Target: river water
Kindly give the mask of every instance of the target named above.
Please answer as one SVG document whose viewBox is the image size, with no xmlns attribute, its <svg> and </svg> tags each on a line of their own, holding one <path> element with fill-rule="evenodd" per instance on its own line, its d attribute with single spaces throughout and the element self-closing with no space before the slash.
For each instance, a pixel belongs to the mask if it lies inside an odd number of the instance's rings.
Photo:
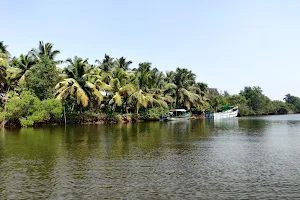
<svg viewBox="0 0 300 200">
<path fill-rule="evenodd" d="M 0 132 L 0 199 L 105 199 L 197 199 L 291 199 L 300 198 L 300 115 L 274 116 L 238 118 L 219 120 L 199 120 L 176 122 L 162 122 L 127 124 L 116 124 L 73 126 L 55 126 L 39 128 L 7 129 Z"/>
</svg>

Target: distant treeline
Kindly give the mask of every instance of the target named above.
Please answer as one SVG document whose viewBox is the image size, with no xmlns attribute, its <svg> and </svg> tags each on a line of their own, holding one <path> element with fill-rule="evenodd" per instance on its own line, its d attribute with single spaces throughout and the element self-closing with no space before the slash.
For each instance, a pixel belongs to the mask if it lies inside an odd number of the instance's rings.
<svg viewBox="0 0 300 200">
<path fill-rule="evenodd" d="M 57 60 L 56 56 L 61 52 L 53 48 L 53 44 L 40 41 L 38 48 L 33 48 L 25 55 L 14 57 L 10 54 L 3 42 L 0 42 L 0 120 L 2 124 L 13 125 L 30 126 L 47 123 L 63 123 L 66 119 L 67 123 L 77 123 L 102 121 L 117 122 L 122 121 L 157 120 L 159 116 L 166 113 L 170 108 L 183 108 L 194 111 L 217 111 L 224 106 L 239 106 L 240 115 L 283 114 L 300 112 L 300 98 L 287 94 L 283 101 L 273 101 L 264 95 L 260 87 L 245 87 L 238 95 L 229 95 L 227 91 L 220 95 L 218 90 L 209 88 L 207 84 L 196 81 L 196 76 L 192 71 L 185 68 L 178 68 L 174 71 L 162 72 L 155 68 L 148 62 L 140 62 L 137 68 L 131 68 L 132 62 L 123 57 L 119 58 L 113 58 L 106 54 L 104 58 L 91 63 L 86 59 L 75 56 L 74 58 L 65 60 Z M 62 69 L 58 66 L 62 63 L 68 64 L 66 68 Z"/>
</svg>

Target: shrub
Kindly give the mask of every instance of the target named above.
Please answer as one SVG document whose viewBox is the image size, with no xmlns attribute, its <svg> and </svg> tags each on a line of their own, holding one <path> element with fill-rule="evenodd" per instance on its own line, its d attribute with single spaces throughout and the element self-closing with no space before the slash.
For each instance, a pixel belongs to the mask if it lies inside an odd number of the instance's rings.
<svg viewBox="0 0 300 200">
<path fill-rule="evenodd" d="M 119 122 L 122 120 L 122 116 L 118 113 L 112 112 L 114 113 L 111 113 L 107 114 L 106 119 L 108 122 L 118 123 Z"/>
<path fill-rule="evenodd" d="M 256 114 L 252 111 L 254 110 L 251 110 L 248 106 L 244 104 L 240 104 L 239 106 L 238 104 L 239 114 L 241 116 L 245 116 L 252 115 Z"/>
<path fill-rule="evenodd" d="M 24 92 L 18 97 L 14 97 L 8 100 L 7 105 L 6 120 L 10 122 L 17 123 L 21 124 L 21 126 L 31 126 L 37 123 L 48 122 L 54 120 L 59 120 L 62 116 L 62 105 L 60 101 L 55 99 L 49 99 L 41 101 L 35 96 L 30 94 L 29 92 Z M 3 121 L 3 117 L 4 113 L 2 112 L 0 115 L 0 120 Z"/>
<path fill-rule="evenodd" d="M 145 109 L 145 110 L 140 113 L 142 114 L 140 114 L 142 119 L 147 120 L 159 120 L 159 116 L 164 115 L 166 115 L 168 111 L 169 110 L 165 109 L 159 107 L 155 107 L 153 108 Z"/>
<path fill-rule="evenodd" d="M 22 127 L 34 126 L 32 125 L 34 125 L 34 121 L 32 119 L 28 119 L 23 117 L 22 116 L 19 120 Z"/>
</svg>

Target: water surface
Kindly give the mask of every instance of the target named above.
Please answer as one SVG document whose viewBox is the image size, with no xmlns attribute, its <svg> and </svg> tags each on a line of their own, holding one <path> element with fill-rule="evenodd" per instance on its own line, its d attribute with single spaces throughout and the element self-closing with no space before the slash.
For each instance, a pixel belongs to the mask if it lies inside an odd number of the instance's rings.
<svg viewBox="0 0 300 200">
<path fill-rule="evenodd" d="M 73 126 L 62 127 L 56 126 L 39 128 L 7 129 L 0 132 L 0 199 L 101 199 L 105 198 L 114 199 L 124 198 L 129 199 L 191 199 L 195 198 L 206 199 L 287 199 L 300 198 L 300 115 L 284 115 L 280 116 L 255 117 L 226 119 L 217 121 L 209 120 L 200 120 L 177 122 L 162 122 L 127 124 L 116 124 Z"/>
</svg>

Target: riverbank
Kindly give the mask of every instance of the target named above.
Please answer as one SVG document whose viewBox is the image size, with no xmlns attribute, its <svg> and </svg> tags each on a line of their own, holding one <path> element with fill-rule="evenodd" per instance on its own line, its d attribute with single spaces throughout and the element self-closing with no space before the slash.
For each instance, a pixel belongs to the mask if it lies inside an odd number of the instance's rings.
<svg viewBox="0 0 300 200">
<path fill-rule="evenodd" d="M 95 124 L 102 124 L 131 123 L 146 122 L 155 121 L 159 121 L 159 116 L 157 115 L 153 116 L 149 115 L 139 115 L 130 113 L 126 114 L 113 113 L 109 114 L 99 113 L 83 112 L 85 113 L 75 113 L 66 115 L 66 118 L 62 117 L 61 119 L 51 119 L 46 121 L 35 123 L 31 126 L 36 127 L 47 125 L 52 125 L 73 124 L 80 124 L 84 125 Z M 6 128 L 18 127 L 22 127 L 22 124 L 17 120 L 13 120 L 15 121 L 8 121 L 5 125 Z M 0 123 L 0 127 L 4 127 L 1 121 Z M 23 127 L 27 127 L 25 126 L 23 125 Z"/>
<path fill-rule="evenodd" d="M 122 114 L 114 113 L 109 115 L 101 113 L 102 114 L 90 113 L 84 113 L 80 114 L 75 114 L 66 116 L 66 124 L 71 125 L 73 124 L 86 125 L 109 124 L 136 123 L 148 122 L 159 121 L 159 116 L 147 116 L 138 115 L 130 113 L 126 114 Z M 64 118 L 60 120 L 51 120 L 43 122 L 36 123 L 31 127 L 39 127 L 51 125 L 61 125 L 65 124 Z M 17 121 L 13 121 L 15 122 L 9 122 L 5 124 L 5 128 L 13 128 L 22 127 L 20 123 L 17 123 Z M 272 114 L 253 115 L 242 116 L 238 115 L 238 117 L 266 116 L 279 115 L 294 114 L 298 114 L 296 113 L 292 113 L 276 114 L 272 113 Z M 191 119 L 192 120 L 196 120 L 205 119 L 205 115 L 203 114 L 192 114 Z M 0 128 L 4 128 L 1 122 L 0 124 Z"/>
</svg>

